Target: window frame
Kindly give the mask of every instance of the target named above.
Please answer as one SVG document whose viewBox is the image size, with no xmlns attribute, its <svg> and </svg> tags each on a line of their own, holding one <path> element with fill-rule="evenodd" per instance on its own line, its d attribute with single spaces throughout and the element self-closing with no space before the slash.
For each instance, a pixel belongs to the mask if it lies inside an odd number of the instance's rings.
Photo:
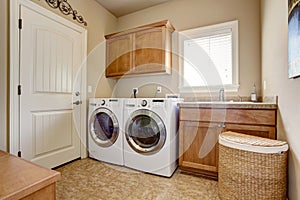
<svg viewBox="0 0 300 200">
<path fill-rule="evenodd" d="M 179 60 L 179 89 L 180 93 L 202 93 L 207 92 L 213 90 L 218 90 L 223 87 L 227 92 L 238 92 L 239 86 L 239 48 L 238 25 L 238 20 L 231 21 L 207 26 L 205 26 L 186 30 L 179 32 L 178 40 Z M 188 86 L 184 85 L 185 81 L 184 80 L 184 41 L 206 36 L 213 35 L 224 32 L 226 30 L 231 30 L 232 38 L 232 84 L 223 85 L 205 86 Z"/>
</svg>

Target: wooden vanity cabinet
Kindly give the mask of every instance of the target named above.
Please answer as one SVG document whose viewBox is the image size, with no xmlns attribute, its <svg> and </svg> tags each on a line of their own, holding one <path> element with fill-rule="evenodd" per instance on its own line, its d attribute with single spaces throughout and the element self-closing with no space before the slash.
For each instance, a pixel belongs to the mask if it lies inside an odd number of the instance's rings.
<svg viewBox="0 0 300 200">
<path fill-rule="evenodd" d="M 167 19 L 160 22 L 155 23 L 136 28 L 121 32 L 108 35 L 105 36 L 106 40 L 106 77 L 120 78 L 122 76 L 135 76 L 143 74 L 171 74 L 171 55 L 172 33 L 174 29 Z"/>
<path fill-rule="evenodd" d="M 179 144 L 179 165 L 181 170 L 194 173 L 215 179 L 217 179 L 218 167 L 218 137 L 220 133 L 227 131 L 231 131 L 253 135 L 267 138 L 276 139 L 276 109 L 225 109 L 203 108 L 183 108 L 180 108 Z"/>
</svg>

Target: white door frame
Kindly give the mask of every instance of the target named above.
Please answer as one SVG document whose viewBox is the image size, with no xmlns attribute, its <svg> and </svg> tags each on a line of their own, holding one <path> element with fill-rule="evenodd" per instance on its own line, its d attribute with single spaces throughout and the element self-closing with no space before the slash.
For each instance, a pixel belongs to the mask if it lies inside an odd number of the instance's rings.
<svg viewBox="0 0 300 200">
<path fill-rule="evenodd" d="M 18 86 L 20 83 L 20 72 L 19 70 L 20 62 L 19 58 L 20 46 L 19 28 L 18 28 L 20 8 L 21 5 L 29 8 L 34 10 L 47 17 L 60 22 L 65 25 L 82 33 L 83 41 L 82 47 L 83 47 L 82 53 L 82 57 L 85 58 L 82 64 L 81 77 L 82 75 L 81 96 L 82 100 L 81 111 L 81 137 L 80 135 L 81 145 L 80 150 L 81 158 L 87 157 L 87 150 L 86 146 L 87 142 L 86 129 L 86 101 L 87 103 L 86 94 L 86 87 L 87 45 L 87 30 L 80 26 L 75 24 L 64 18 L 59 16 L 52 12 L 36 4 L 29 0 L 14 0 L 10 1 L 10 84 L 10 101 L 9 110 L 10 112 L 9 117 L 10 121 L 9 126 L 9 146 L 9 152 L 15 155 L 17 155 L 20 149 L 20 121 L 19 117 L 20 107 L 20 101 L 18 93 Z"/>
</svg>

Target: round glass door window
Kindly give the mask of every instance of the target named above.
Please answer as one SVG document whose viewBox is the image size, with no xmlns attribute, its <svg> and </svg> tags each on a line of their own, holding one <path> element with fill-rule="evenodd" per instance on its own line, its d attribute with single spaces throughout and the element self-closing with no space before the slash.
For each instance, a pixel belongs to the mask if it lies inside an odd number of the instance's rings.
<svg viewBox="0 0 300 200">
<path fill-rule="evenodd" d="M 166 129 L 164 123 L 158 115 L 152 111 L 144 109 L 134 111 L 128 120 L 126 126 L 126 133 L 125 133 L 128 144 L 132 147 L 132 149 L 139 153 L 146 154 L 153 154 L 159 151 L 163 146 L 165 142 L 166 138 Z"/>
<path fill-rule="evenodd" d="M 93 139 L 99 146 L 104 147 L 108 147 L 114 144 L 117 139 L 119 135 L 119 124 L 117 119 L 114 113 L 113 113 L 108 109 L 104 108 L 100 108 L 96 110 L 95 110 L 92 115 L 90 119 L 89 129 L 90 131 L 91 136 Z"/>
</svg>

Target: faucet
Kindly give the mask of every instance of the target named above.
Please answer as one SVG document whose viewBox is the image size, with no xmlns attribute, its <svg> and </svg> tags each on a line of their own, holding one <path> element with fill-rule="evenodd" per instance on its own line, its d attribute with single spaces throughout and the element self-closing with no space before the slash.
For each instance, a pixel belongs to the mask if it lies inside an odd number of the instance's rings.
<svg viewBox="0 0 300 200">
<path fill-rule="evenodd" d="M 239 102 L 242 102 L 242 97 L 239 95 L 238 94 Z"/>
<path fill-rule="evenodd" d="M 219 91 L 219 101 L 224 101 L 225 97 L 224 99 L 224 88 L 221 88 Z"/>
</svg>

